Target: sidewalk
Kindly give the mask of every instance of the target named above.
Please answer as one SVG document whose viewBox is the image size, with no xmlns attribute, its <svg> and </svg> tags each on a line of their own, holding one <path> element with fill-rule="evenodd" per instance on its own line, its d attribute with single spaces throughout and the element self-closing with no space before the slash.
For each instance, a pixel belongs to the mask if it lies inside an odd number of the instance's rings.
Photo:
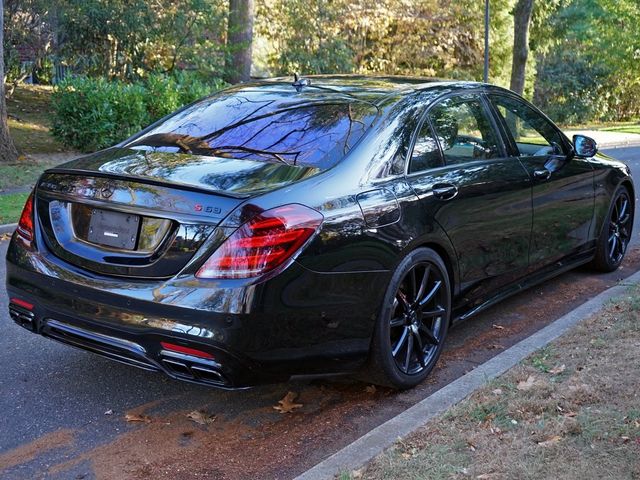
<svg viewBox="0 0 640 480">
<path fill-rule="evenodd" d="M 595 139 L 600 149 L 605 148 L 617 147 L 620 148 L 630 146 L 640 146 L 640 134 L 604 131 L 600 130 L 565 130 L 564 132 L 571 140 L 574 134 L 580 134 L 588 136 Z"/>
</svg>

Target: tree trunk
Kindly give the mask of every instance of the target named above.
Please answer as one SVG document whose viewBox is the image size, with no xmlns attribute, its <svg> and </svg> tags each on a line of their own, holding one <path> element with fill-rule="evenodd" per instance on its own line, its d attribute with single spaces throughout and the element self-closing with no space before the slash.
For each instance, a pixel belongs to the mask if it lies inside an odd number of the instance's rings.
<svg viewBox="0 0 640 480">
<path fill-rule="evenodd" d="M 0 163 L 16 162 L 18 158 L 18 153 L 10 136 L 7 121 L 7 115 L 5 95 L 4 77 L 3 38 L 4 26 L 3 22 L 4 12 L 3 0 L 0 0 Z"/>
<path fill-rule="evenodd" d="M 520 95 L 524 93 L 526 67 L 529 51 L 529 29 L 531 21 L 534 0 L 518 0 L 514 10 L 514 39 L 512 68 L 510 85 L 510 89 Z"/>
<path fill-rule="evenodd" d="M 231 83 L 236 83 L 249 80 L 252 61 L 252 47 L 254 15 L 254 0 L 229 0 L 229 14 L 227 36 L 227 44 L 230 50 L 231 56 L 228 61 L 227 68 L 228 81 Z"/>
</svg>

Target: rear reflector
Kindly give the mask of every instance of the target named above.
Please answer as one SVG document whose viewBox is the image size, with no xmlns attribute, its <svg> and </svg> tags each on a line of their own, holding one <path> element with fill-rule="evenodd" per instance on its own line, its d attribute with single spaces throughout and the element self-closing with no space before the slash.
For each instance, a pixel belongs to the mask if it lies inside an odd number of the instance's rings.
<svg viewBox="0 0 640 480">
<path fill-rule="evenodd" d="M 26 240 L 30 241 L 33 240 L 33 193 L 31 193 L 28 198 L 25 204 L 16 230 L 18 234 Z"/>
<path fill-rule="evenodd" d="M 214 356 L 210 353 L 187 347 L 167 342 L 160 342 L 162 347 L 166 350 L 193 356 L 210 359 L 214 359 Z"/>
<path fill-rule="evenodd" d="M 34 309 L 34 305 L 24 300 L 17 298 L 11 298 L 10 300 L 10 304 L 13 304 L 28 310 L 30 311 Z"/>
<path fill-rule="evenodd" d="M 319 212 L 299 204 L 289 204 L 262 212 L 239 228 L 218 248 L 198 271 L 195 277 L 202 278 L 249 278 L 262 275 L 290 261 L 319 229 L 323 221 L 323 217 Z"/>
</svg>

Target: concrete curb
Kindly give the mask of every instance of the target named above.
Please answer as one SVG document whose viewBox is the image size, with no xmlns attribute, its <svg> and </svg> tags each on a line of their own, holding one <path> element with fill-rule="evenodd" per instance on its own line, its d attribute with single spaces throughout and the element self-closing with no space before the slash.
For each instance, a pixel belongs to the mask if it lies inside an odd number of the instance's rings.
<svg viewBox="0 0 640 480">
<path fill-rule="evenodd" d="M 17 226 L 17 223 L 13 223 L 11 224 L 6 224 L 0 225 L 0 235 L 5 234 L 9 234 L 13 233 Z"/>
<path fill-rule="evenodd" d="M 372 430 L 349 445 L 300 475 L 294 480 L 318 480 L 331 479 L 342 472 L 356 470 L 389 447 L 399 438 L 405 437 L 462 400 L 489 381 L 501 375 L 532 353 L 546 345 L 563 334 L 572 327 L 603 307 L 606 302 L 613 298 L 624 294 L 630 284 L 640 282 L 640 272 L 636 272 L 618 285 L 605 290 L 598 295 L 527 338 L 523 340 L 396 416 Z"/>
<path fill-rule="evenodd" d="M 640 140 L 634 140 L 630 141 L 622 142 L 602 143 L 599 143 L 598 146 L 599 151 L 608 149 L 612 149 L 627 148 L 636 147 L 640 146 Z"/>
</svg>

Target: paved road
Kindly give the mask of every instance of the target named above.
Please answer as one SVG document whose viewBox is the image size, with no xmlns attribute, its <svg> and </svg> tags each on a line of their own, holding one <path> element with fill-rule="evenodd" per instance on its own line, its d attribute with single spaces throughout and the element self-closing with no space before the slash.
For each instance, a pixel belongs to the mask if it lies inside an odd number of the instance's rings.
<svg viewBox="0 0 640 480">
<path fill-rule="evenodd" d="M 137 370 L 36 336 L 14 325 L 7 315 L 7 296 L 3 288 L 0 293 L 0 412 L 0 476 L 7 479 L 38 478 L 112 478 L 125 472 L 131 477 L 170 478 L 242 478 L 245 471 L 263 472 L 260 462 L 276 462 L 280 466 L 269 469 L 269 478 L 286 478 L 301 469 L 301 455 L 318 460 L 341 445 L 330 443 L 335 439 L 346 442 L 431 392 L 485 359 L 493 345 L 484 344 L 481 352 L 474 341 L 485 334 L 503 333 L 490 329 L 494 321 L 513 326 L 512 342 L 530 333 L 531 325 L 553 302 L 563 309 L 591 294 L 587 287 L 570 297 L 558 295 L 579 290 L 577 283 L 588 278 L 588 273 L 573 272 L 558 278 L 554 284 L 527 292 L 492 309 L 474 323 L 454 330 L 450 339 L 451 345 L 441 367 L 425 385 L 411 392 L 394 394 L 380 390 L 373 395 L 355 382 L 296 382 L 263 387 L 241 392 L 223 392 L 169 380 L 160 375 Z M 284 417 L 271 408 L 289 390 L 300 392 L 305 414 Z M 605 151 L 613 156 L 628 161 L 636 177 L 640 179 L 640 147 Z M 203 408 L 217 416 L 215 423 L 207 427 L 195 424 L 185 417 L 190 410 Z M 150 414 L 154 420 L 149 426 L 124 422 L 125 412 Z M 193 451 L 197 452 L 198 466 L 185 471 L 178 456 L 189 457 Z M 0 258 L 4 258 L 7 242 L 0 242 Z M 633 244 L 639 241 L 638 214 Z M 0 279 L 5 277 L 4 262 L 0 262 Z M 313 443 L 304 433 L 314 429 Z M 611 276 L 604 279 L 614 283 L 619 277 Z M 246 478 L 263 477 L 254 473 Z M 223 470 L 219 462 L 228 463 Z M 217 452 L 209 458 L 206 452 Z"/>
</svg>

